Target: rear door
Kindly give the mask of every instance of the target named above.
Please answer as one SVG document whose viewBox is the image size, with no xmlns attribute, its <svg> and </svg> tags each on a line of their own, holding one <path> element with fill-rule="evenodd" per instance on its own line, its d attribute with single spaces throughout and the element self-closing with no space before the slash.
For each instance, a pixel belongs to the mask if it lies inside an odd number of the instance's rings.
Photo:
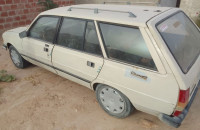
<svg viewBox="0 0 200 130">
<path fill-rule="evenodd" d="M 54 46 L 54 44 L 53 44 L 57 29 L 57 26 L 59 21 L 59 17 L 47 16 L 40 16 L 36 21 L 31 27 L 28 32 L 28 36 L 24 38 L 22 44 L 24 53 L 22 54 L 27 58 L 29 58 L 33 62 L 38 65 L 47 69 L 53 72 L 55 72 L 55 71 L 52 66 L 51 57 L 52 50 Z"/>
<path fill-rule="evenodd" d="M 52 57 L 52 61 L 55 68 L 58 74 L 62 76 L 77 82 L 84 85 L 88 87 L 90 87 L 90 83 L 98 76 L 103 65 L 103 61 L 102 52 L 100 47 L 94 22 L 86 20 L 78 19 L 67 18 L 63 18 L 63 21 L 58 35 L 57 42 L 57 43 L 54 48 Z"/>
<path fill-rule="evenodd" d="M 108 84 L 113 87 L 119 90 L 127 96 L 136 108 L 141 110 L 141 106 L 144 108 L 149 108 L 152 110 L 164 113 L 171 114 L 172 112 L 178 96 L 178 87 L 175 79 L 172 74 L 167 74 L 158 54 L 158 50 L 154 46 L 146 31 L 149 29 L 145 28 L 139 27 L 103 22 L 99 22 L 99 27 L 101 32 L 108 58 L 104 60 L 104 65 L 102 70 L 98 77 L 102 83 Z"/>
</svg>

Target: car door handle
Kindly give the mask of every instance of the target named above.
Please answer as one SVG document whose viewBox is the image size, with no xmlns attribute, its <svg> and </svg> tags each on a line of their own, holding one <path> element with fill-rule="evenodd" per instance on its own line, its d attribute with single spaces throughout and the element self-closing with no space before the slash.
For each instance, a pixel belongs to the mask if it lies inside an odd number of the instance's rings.
<svg viewBox="0 0 200 130">
<path fill-rule="evenodd" d="M 95 63 L 88 61 L 87 62 L 87 66 L 93 67 L 94 68 L 95 67 Z"/>
<path fill-rule="evenodd" d="M 48 52 L 48 48 L 44 47 L 44 51 L 47 52 Z"/>
</svg>

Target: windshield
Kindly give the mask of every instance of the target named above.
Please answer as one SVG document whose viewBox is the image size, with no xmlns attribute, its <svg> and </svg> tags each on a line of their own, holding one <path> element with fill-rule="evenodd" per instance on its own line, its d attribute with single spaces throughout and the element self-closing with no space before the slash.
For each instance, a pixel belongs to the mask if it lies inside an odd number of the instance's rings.
<svg viewBox="0 0 200 130">
<path fill-rule="evenodd" d="M 190 19 L 182 12 L 179 12 L 174 15 L 170 17 L 164 21 L 160 22 L 157 26 L 157 28 L 165 42 L 175 59 L 179 65 L 181 69 L 184 73 L 187 73 L 198 57 L 200 52 L 200 33 L 196 26 L 192 23 Z"/>
</svg>

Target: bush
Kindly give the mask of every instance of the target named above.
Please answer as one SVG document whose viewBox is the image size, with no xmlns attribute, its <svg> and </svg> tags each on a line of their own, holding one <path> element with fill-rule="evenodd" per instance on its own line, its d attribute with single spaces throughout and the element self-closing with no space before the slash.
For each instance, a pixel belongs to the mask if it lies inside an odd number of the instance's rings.
<svg viewBox="0 0 200 130">
<path fill-rule="evenodd" d="M 0 73 L 0 82 L 11 82 L 15 80 L 15 77 L 12 75 L 7 74 L 7 71 L 5 70 L 1 70 Z"/>
</svg>

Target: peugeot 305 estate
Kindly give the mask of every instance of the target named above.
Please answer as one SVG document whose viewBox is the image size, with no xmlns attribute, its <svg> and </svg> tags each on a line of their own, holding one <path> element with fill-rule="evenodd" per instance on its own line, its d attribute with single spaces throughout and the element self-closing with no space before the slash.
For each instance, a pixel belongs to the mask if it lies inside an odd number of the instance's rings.
<svg viewBox="0 0 200 130">
<path fill-rule="evenodd" d="M 87 5 L 77 5 L 58 8 L 43 12 L 36 17 L 28 27 L 21 27 L 6 31 L 3 35 L 3 47 L 9 50 L 11 59 L 16 67 L 21 68 L 25 68 L 30 63 L 37 65 L 61 76 L 71 80 L 89 88 L 95 91 L 97 99 L 101 107 L 110 115 L 119 118 L 124 118 L 130 115 L 132 111 L 139 110 L 157 116 L 162 121 L 174 127 L 179 127 L 187 114 L 197 92 L 200 78 L 200 30 L 188 16 L 182 11 L 176 8 L 126 5 L 104 5 L 91 4 Z"/>
</svg>

